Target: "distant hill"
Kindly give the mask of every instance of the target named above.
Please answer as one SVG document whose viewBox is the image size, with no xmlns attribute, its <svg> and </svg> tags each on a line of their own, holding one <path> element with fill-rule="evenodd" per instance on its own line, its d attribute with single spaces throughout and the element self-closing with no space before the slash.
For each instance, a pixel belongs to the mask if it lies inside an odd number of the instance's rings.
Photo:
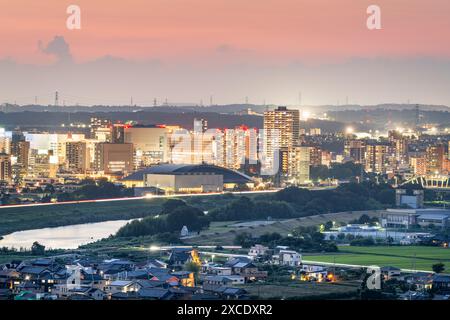
<svg viewBox="0 0 450 320">
<path fill-rule="evenodd" d="M 83 123 L 88 124 L 90 120 L 93 116 L 109 119 L 116 121 L 135 121 L 141 124 L 155 124 L 178 125 L 187 129 L 192 129 L 194 118 L 202 118 L 208 120 L 208 128 L 233 128 L 237 126 L 244 125 L 257 128 L 263 128 L 263 117 L 255 115 L 222 114 L 211 112 L 194 112 L 187 110 L 175 112 L 163 112 L 152 110 L 143 110 L 145 111 L 125 112 L 78 112 L 74 113 L 54 112 L 32 112 L 28 111 L 18 112 L 0 113 L 0 126 L 4 127 L 10 130 L 19 127 L 23 130 L 38 129 L 57 130 L 61 130 L 61 124 L 78 123 Z M 344 123 L 312 119 L 307 122 L 302 122 L 301 127 L 308 129 L 311 128 L 320 128 L 324 132 L 333 132 L 340 131 L 345 127 Z"/>
<path fill-rule="evenodd" d="M 106 106 L 102 105 L 86 106 L 59 106 L 25 105 L 21 106 L 17 105 L 5 104 L 0 107 L 0 111 L 7 113 L 28 111 L 41 112 L 49 111 L 54 112 L 128 112 L 149 111 L 169 113 L 190 112 L 211 112 L 225 114 L 236 114 L 245 113 L 249 110 L 256 113 L 262 114 L 265 110 L 275 108 L 275 105 L 232 104 L 228 105 L 214 105 L 210 106 L 188 105 L 137 106 Z M 307 105 L 303 106 L 287 106 L 296 109 L 306 109 L 317 113 L 324 112 L 358 111 L 365 110 L 414 110 L 417 104 L 390 104 L 389 103 L 376 105 L 333 105 L 311 106 Z M 450 107 L 443 105 L 428 105 L 420 104 L 419 107 L 421 111 L 450 111 Z"/>
</svg>

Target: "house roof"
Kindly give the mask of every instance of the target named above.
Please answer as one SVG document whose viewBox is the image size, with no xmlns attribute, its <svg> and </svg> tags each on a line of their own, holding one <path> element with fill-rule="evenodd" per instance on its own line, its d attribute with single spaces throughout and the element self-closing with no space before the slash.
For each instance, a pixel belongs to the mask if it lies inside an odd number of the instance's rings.
<svg viewBox="0 0 450 320">
<path fill-rule="evenodd" d="M 250 263 L 252 260 L 246 257 L 236 257 L 238 258 L 234 258 L 224 263 L 224 266 L 229 267 L 234 267 L 236 264 L 241 263 Z"/>
<path fill-rule="evenodd" d="M 112 286 L 120 286 L 118 287 L 124 286 L 128 286 L 134 283 L 133 282 L 133 281 L 117 280 L 115 281 L 114 281 L 109 285 Z"/>
<path fill-rule="evenodd" d="M 38 275 L 43 273 L 49 270 L 45 267 L 37 266 L 26 266 L 21 269 L 20 270 L 21 273 L 32 274 Z"/>
<path fill-rule="evenodd" d="M 442 214 L 431 213 L 427 214 L 422 214 L 418 216 L 418 219 L 435 220 L 444 220 L 449 218 L 449 215 L 445 214 Z"/>
<path fill-rule="evenodd" d="M 230 282 L 234 281 L 229 277 L 225 276 L 206 276 L 205 279 L 206 281 L 217 282 Z"/>
<path fill-rule="evenodd" d="M 139 281 L 135 282 L 143 288 L 148 288 L 161 287 L 165 285 L 166 283 L 165 281 L 155 280 L 137 280 Z"/>
<path fill-rule="evenodd" d="M 159 268 L 164 268 L 168 265 L 167 264 L 163 262 L 156 259 L 152 259 L 147 262 L 147 266 Z"/>
<path fill-rule="evenodd" d="M 162 299 L 166 298 L 171 295 L 168 289 L 158 288 L 144 288 L 138 291 L 138 293 L 139 297 L 144 299 L 148 298 L 151 299 Z"/>
<path fill-rule="evenodd" d="M 443 282 L 450 283 L 450 275 L 444 275 L 438 274 L 434 274 L 432 278 L 433 278 L 433 282 Z"/>
</svg>

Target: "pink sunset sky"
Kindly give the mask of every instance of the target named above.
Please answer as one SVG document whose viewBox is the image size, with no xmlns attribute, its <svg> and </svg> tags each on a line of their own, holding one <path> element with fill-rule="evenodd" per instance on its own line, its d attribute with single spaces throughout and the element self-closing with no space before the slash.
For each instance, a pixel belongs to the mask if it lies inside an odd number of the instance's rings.
<svg viewBox="0 0 450 320">
<path fill-rule="evenodd" d="M 431 103 L 450 103 L 450 97 L 439 90 L 450 83 L 450 79 L 438 71 L 449 67 L 450 53 L 450 1 L 446 0 L 231 0 L 136 0 L 118 1 L 96 0 L 13 0 L 0 0 L 0 71 L 12 73 L 12 77 L 43 76 L 41 91 L 53 90 L 50 71 L 45 68 L 55 66 L 61 57 L 58 48 L 50 54 L 43 49 L 58 35 L 67 48 L 71 62 L 81 69 L 95 68 L 100 61 L 108 64 L 108 69 L 122 70 L 124 63 L 146 66 L 149 72 L 155 74 L 170 72 L 170 76 L 182 79 L 177 83 L 154 83 L 149 79 L 149 86 L 154 88 L 152 94 L 170 96 L 175 101 L 198 101 L 200 96 L 221 95 L 220 91 L 235 91 L 236 77 L 248 84 L 248 92 L 223 93 L 223 103 L 236 101 L 247 95 L 254 96 L 255 104 L 264 98 L 282 103 L 295 103 L 296 91 L 303 89 L 310 104 L 332 103 L 346 95 L 354 96 L 357 103 L 376 103 L 409 99 L 406 86 L 398 88 L 402 95 L 393 95 L 389 85 L 384 88 L 385 98 L 372 95 L 351 92 L 355 80 L 345 82 L 348 72 L 354 72 L 359 82 L 364 73 L 379 69 L 379 61 L 387 61 L 402 72 L 404 79 L 415 80 L 411 68 L 421 70 L 417 75 L 436 76 L 433 95 L 417 96 L 423 102 L 433 96 Z M 371 3 L 381 7 L 382 30 L 368 30 L 366 26 L 367 8 Z M 67 8 L 71 3 L 81 7 L 82 30 L 66 29 Z M 264 97 L 260 92 L 268 89 L 256 80 L 262 77 L 267 80 L 271 75 L 276 82 L 281 81 L 286 86 L 277 88 L 274 93 Z M 132 94 L 143 97 L 147 94 L 140 82 L 145 80 L 136 76 L 136 85 L 124 88 L 124 97 Z M 18 84 L 5 84 L 6 88 L 0 89 L 5 100 L 20 96 Z M 321 99 L 319 83 L 337 81 Z M 303 78 L 294 78 L 292 64 L 302 66 Z M 81 95 L 84 88 L 72 82 L 66 89 Z M 107 86 L 98 88 L 96 99 L 103 98 L 108 90 Z M 183 81 L 197 81 L 198 90 L 194 86 L 182 89 Z M 83 77 L 83 71 L 71 69 L 73 77 Z M 246 75 L 231 71 L 237 65 Z M 188 75 L 198 67 L 198 78 Z M 374 77 L 385 82 L 381 73 Z M 108 88 L 113 89 L 121 84 L 111 84 Z M 388 71 L 393 68 L 382 63 Z M 314 84 L 306 84 L 308 77 Z M 420 78 L 414 85 L 421 86 Z M 160 68 L 154 71 L 154 63 Z"/>
</svg>

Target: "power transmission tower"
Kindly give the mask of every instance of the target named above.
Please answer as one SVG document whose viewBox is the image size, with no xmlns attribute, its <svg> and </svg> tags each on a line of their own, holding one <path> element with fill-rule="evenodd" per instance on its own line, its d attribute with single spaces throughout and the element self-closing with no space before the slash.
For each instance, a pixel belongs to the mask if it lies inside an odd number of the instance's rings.
<svg viewBox="0 0 450 320">
<path fill-rule="evenodd" d="M 54 103 L 55 107 L 59 106 L 59 94 L 57 90 L 55 93 L 55 101 Z"/>
</svg>

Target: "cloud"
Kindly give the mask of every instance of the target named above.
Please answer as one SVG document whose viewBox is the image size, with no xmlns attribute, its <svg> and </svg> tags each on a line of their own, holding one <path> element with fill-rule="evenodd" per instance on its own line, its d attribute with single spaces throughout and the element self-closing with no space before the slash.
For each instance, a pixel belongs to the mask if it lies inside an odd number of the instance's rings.
<svg viewBox="0 0 450 320">
<path fill-rule="evenodd" d="M 46 54 L 55 56 L 57 58 L 58 62 L 72 62 L 72 56 L 70 50 L 70 46 L 66 41 L 63 36 L 56 36 L 45 46 L 44 47 L 42 43 L 40 40 L 38 45 L 40 50 L 44 53 Z"/>
</svg>

